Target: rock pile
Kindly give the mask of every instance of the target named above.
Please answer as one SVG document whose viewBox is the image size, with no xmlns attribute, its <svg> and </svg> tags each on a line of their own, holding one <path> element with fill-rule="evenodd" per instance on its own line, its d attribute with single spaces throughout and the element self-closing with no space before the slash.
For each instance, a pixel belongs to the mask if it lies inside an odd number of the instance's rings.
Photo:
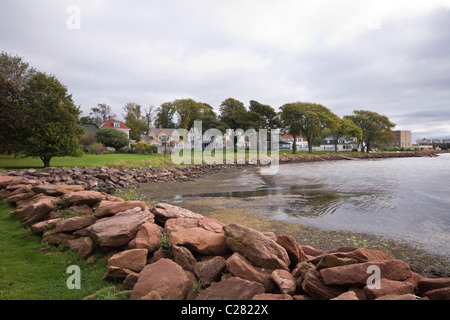
<svg viewBox="0 0 450 320">
<path fill-rule="evenodd" d="M 42 235 L 42 241 L 57 246 L 64 244 L 77 252 L 79 259 L 89 259 L 97 252 L 118 252 L 110 257 L 104 279 L 122 280 L 132 299 L 207 300 L 299 300 L 320 299 L 348 300 L 399 299 L 407 300 L 428 299 L 450 299 L 450 278 L 429 279 L 412 272 L 408 264 L 382 251 L 355 247 L 342 247 L 327 253 L 307 245 L 298 244 L 291 236 L 265 233 L 236 224 L 226 225 L 218 221 L 179 207 L 161 203 L 151 209 L 142 201 L 126 201 L 102 192 L 87 190 L 75 185 L 45 185 L 38 181 L 15 176 L 0 176 L 0 199 L 5 198 L 16 207 L 12 214 L 18 217 L 23 225 L 31 227 L 32 232 Z M 379 281 L 372 285 L 371 277 L 378 269 Z"/>
<path fill-rule="evenodd" d="M 85 167 L 79 168 L 66 169 L 54 167 L 47 167 L 40 171 L 35 169 L 15 170 L 8 171 L 7 175 L 13 177 L 21 177 L 27 179 L 35 180 L 51 184 L 78 185 L 87 190 L 103 191 L 111 193 L 121 188 L 125 188 L 133 185 L 137 183 L 154 182 L 179 181 L 190 181 L 208 173 L 226 169 L 231 167 L 226 165 L 212 165 L 210 166 L 200 166 L 176 167 L 167 169 L 149 167 L 144 169 L 122 168 L 95 167 L 89 168 Z"/>
</svg>

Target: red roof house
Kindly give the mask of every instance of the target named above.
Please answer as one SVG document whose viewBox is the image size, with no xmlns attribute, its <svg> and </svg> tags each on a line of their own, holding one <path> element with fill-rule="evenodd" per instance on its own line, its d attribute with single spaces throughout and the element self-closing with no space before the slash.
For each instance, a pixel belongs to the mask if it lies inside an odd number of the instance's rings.
<svg viewBox="0 0 450 320">
<path fill-rule="evenodd" d="M 123 123 L 112 118 L 109 119 L 109 120 L 101 125 L 100 128 L 111 128 L 119 130 L 125 132 L 128 138 L 129 138 L 129 133 L 131 129 Z"/>
</svg>

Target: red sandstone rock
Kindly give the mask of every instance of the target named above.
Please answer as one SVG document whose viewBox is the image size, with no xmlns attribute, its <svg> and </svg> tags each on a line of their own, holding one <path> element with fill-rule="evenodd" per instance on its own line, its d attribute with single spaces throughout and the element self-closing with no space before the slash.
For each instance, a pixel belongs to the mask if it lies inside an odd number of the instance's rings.
<svg viewBox="0 0 450 320">
<path fill-rule="evenodd" d="M 97 220 L 96 217 L 92 216 L 79 216 L 70 218 L 66 219 L 63 219 L 56 223 L 55 232 L 72 232 L 87 227 L 91 225 Z"/>
<path fill-rule="evenodd" d="M 148 222 L 142 225 L 137 233 L 135 240 L 135 247 L 139 249 L 140 248 L 146 248 L 149 252 L 153 252 L 157 250 L 159 246 L 159 242 L 161 238 L 162 228 L 154 223 Z"/>
<path fill-rule="evenodd" d="M 160 222 L 164 224 L 168 219 L 175 218 L 184 218 L 182 217 L 191 218 L 202 218 L 203 216 L 186 209 L 168 204 L 164 203 L 160 203 L 151 209 L 151 212 L 155 215 L 155 219 Z"/>
<path fill-rule="evenodd" d="M 210 283 L 219 280 L 222 272 L 225 268 L 226 264 L 224 258 L 220 256 L 217 256 L 212 259 L 205 261 L 197 262 L 194 266 L 193 270 L 198 279 L 204 283 Z"/>
<path fill-rule="evenodd" d="M 383 277 L 380 281 L 380 289 L 374 288 L 370 288 L 367 286 L 364 287 L 364 292 L 367 299 L 372 300 L 376 299 L 382 296 L 391 295 L 398 295 L 409 294 L 414 295 L 414 287 L 412 284 L 405 282 L 385 279 Z"/>
<path fill-rule="evenodd" d="M 431 290 L 439 289 L 441 288 L 450 287 L 450 278 L 423 278 L 417 282 L 417 286 L 421 295 L 422 295 Z"/>
<path fill-rule="evenodd" d="M 295 292 L 297 287 L 295 278 L 287 271 L 282 269 L 278 269 L 273 271 L 271 277 L 272 279 L 278 287 L 281 293 L 286 294 L 293 295 Z"/>
<path fill-rule="evenodd" d="M 226 235 L 226 243 L 231 250 L 239 253 L 255 265 L 271 270 L 276 269 L 283 269 L 288 270 L 290 263 L 289 257 L 285 249 L 274 241 L 267 237 L 261 232 L 235 224 L 230 224 L 223 228 Z"/>
<path fill-rule="evenodd" d="M 376 261 L 329 268 L 322 269 L 320 272 L 325 284 L 330 285 L 349 286 L 362 286 L 366 285 L 367 280 L 372 273 L 367 273 L 369 266 L 374 265 L 379 266 L 381 273 L 381 278 L 385 278 L 391 280 L 396 280 L 401 281 L 407 279 L 412 276 L 412 273 L 409 266 L 406 262 L 400 260 L 392 259 L 393 260 Z"/>
<path fill-rule="evenodd" d="M 140 299 L 155 290 L 163 300 L 183 300 L 186 296 L 191 286 L 192 285 L 182 267 L 171 260 L 163 258 L 152 264 L 146 266 L 140 273 L 138 280 L 133 289 L 131 296 L 132 301 Z"/>
<path fill-rule="evenodd" d="M 195 300 L 248 300 L 252 299 L 255 295 L 264 293 L 264 287 L 260 283 L 246 280 L 237 277 L 233 277 L 228 279 L 217 282 L 212 283 L 210 287 L 201 292 Z"/>
<path fill-rule="evenodd" d="M 138 207 L 115 215 L 111 217 L 104 218 L 97 220 L 94 224 L 87 228 L 87 233 L 100 247 L 119 247 L 124 245 L 134 238 L 143 224 L 147 222 L 153 222 L 154 217 L 149 211 L 143 211 Z"/>
<path fill-rule="evenodd" d="M 289 258 L 292 263 L 296 264 L 300 262 L 308 260 L 308 258 L 299 245 L 294 239 L 292 236 L 286 235 L 281 235 L 276 238 L 276 243 L 283 247 L 286 251 L 288 254 Z"/>
<path fill-rule="evenodd" d="M 103 200 L 99 204 L 95 209 L 94 214 L 96 217 L 100 218 L 114 215 L 118 213 L 126 211 L 138 207 L 144 210 L 146 205 L 144 201 L 129 201 L 119 202 L 115 201 Z"/>
<path fill-rule="evenodd" d="M 131 250 L 126 250 L 118 253 L 112 256 L 108 261 L 108 266 L 113 266 L 131 270 L 136 272 L 140 272 L 147 264 L 147 256 L 148 252 L 147 249 L 129 249 Z"/>
</svg>

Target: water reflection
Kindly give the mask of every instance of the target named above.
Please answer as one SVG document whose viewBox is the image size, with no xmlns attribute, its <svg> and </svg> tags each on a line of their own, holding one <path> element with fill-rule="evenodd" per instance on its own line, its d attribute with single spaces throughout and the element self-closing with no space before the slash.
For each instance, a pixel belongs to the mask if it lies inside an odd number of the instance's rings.
<svg viewBox="0 0 450 320">
<path fill-rule="evenodd" d="M 239 177 L 226 181 L 228 191 L 190 195 L 181 195 L 171 201 L 180 205 L 203 199 L 219 199 L 223 209 L 244 209 L 250 214 L 260 215 L 276 220 L 294 222 L 322 228 L 381 234 L 389 237 L 428 245 L 434 251 L 450 255 L 450 216 L 448 192 L 450 191 L 450 154 L 436 158 L 417 158 L 389 159 L 381 161 L 342 161 L 281 165 L 277 175 L 271 176 L 260 176 L 257 168 L 245 170 Z"/>
</svg>

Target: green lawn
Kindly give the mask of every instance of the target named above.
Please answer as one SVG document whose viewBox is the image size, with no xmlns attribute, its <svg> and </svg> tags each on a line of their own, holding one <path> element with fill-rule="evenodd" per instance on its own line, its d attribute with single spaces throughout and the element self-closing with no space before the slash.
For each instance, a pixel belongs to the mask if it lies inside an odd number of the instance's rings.
<svg viewBox="0 0 450 320">
<path fill-rule="evenodd" d="M 85 154 L 81 157 L 56 157 L 51 159 L 50 165 L 55 167 L 72 168 L 76 166 L 80 168 L 84 166 L 89 168 L 106 166 L 111 167 L 128 167 L 132 168 L 153 166 L 154 167 L 167 167 L 172 165 L 170 155 L 166 156 L 157 154 L 148 155 L 136 154 L 106 153 L 101 155 L 89 154 Z M 15 158 L 14 156 L 4 155 L 0 155 L 0 168 L 5 169 L 3 170 L 34 168 L 39 169 L 43 169 L 43 162 L 38 158 L 33 158 L 29 157 L 23 158 Z"/>
<path fill-rule="evenodd" d="M 72 251 L 61 252 L 51 247 L 41 245 L 40 238 L 22 227 L 17 219 L 9 213 L 14 209 L 4 201 L 0 203 L 0 300 L 79 300 L 105 287 L 118 286 L 101 279 L 107 270 L 107 261 L 99 261 L 89 265 L 84 261 L 77 261 L 76 253 Z M 81 289 L 67 289 L 67 280 L 70 275 L 65 272 L 70 265 L 78 265 L 81 270 Z"/>
</svg>

